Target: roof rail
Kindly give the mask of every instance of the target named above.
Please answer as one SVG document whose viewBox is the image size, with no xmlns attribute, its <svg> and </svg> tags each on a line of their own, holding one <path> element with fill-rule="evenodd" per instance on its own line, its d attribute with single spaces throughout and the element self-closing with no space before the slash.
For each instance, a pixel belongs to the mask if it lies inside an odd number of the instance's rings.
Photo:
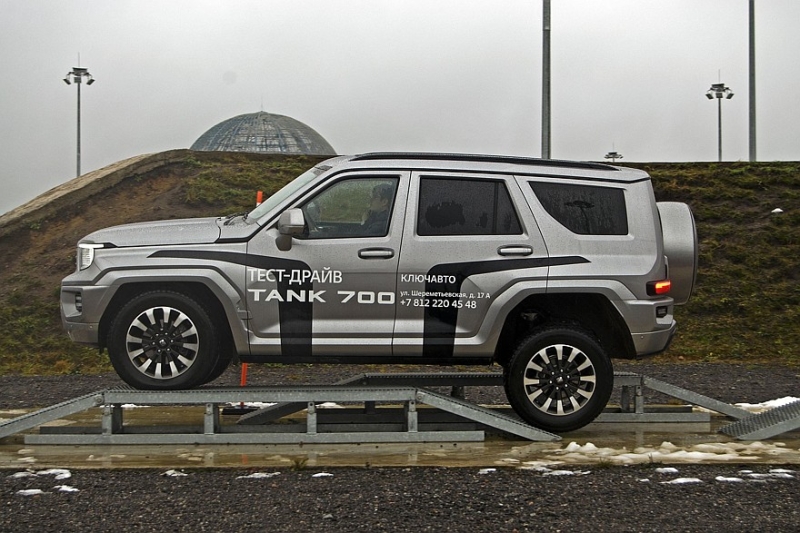
<svg viewBox="0 0 800 533">
<path fill-rule="evenodd" d="M 613 171 L 618 171 L 617 167 L 601 163 L 543 159 L 530 157 L 474 154 L 407 152 L 374 152 L 354 156 L 350 161 L 362 161 L 386 159 L 417 160 L 459 161 L 474 162 L 501 163 L 553 167 Z"/>
</svg>

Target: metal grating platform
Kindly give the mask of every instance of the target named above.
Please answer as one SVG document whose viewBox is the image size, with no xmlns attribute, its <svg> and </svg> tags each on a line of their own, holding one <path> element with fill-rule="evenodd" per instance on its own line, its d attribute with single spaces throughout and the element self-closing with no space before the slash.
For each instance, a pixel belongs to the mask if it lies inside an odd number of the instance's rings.
<svg viewBox="0 0 800 533">
<path fill-rule="evenodd" d="M 789 431 L 800 429 L 800 400 L 785 405 L 777 407 L 759 414 L 751 415 L 734 423 L 721 428 L 720 432 L 741 440 L 757 440 L 770 438 Z"/>
</svg>

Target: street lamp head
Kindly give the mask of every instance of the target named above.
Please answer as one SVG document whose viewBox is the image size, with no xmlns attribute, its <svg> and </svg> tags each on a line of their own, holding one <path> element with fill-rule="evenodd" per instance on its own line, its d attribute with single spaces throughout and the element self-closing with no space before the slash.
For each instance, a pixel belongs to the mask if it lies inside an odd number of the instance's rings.
<svg viewBox="0 0 800 533">
<path fill-rule="evenodd" d="M 706 97 L 709 99 L 713 99 L 715 98 L 720 99 L 724 98 L 727 99 L 731 99 L 734 94 L 731 90 L 722 83 L 718 83 L 716 84 L 712 84 L 710 89 L 706 93 Z"/>
<path fill-rule="evenodd" d="M 87 68 L 79 67 L 74 67 L 71 71 L 67 73 L 66 77 L 62 80 L 68 85 L 71 85 L 72 83 L 81 84 L 86 78 L 86 84 L 91 85 L 95 81 L 91 74 L 89 73 Z"/>
</svg>

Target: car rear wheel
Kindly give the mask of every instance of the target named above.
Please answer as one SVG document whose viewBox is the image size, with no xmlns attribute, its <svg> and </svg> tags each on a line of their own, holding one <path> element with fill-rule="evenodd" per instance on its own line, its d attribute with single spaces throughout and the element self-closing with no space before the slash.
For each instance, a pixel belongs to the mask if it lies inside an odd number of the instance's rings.
<svg viewBox="0 0 800 533">
<path fill-rule="evenodd" d="M 142 389 L 186 389 L 202 384 L 218 366 L 220 354 L 218 338 L 209 314 L 201 304 L 184 294 L 166 291 L 143 293 L 123 306 L 113 321 L 109 330 L 107 344 L 112 365 L 123 380 L 132 386 Z"/>
<path fill-rule="evenodd" d="M 533 426 L 552 432 L 566 432 L 581 428 L 595 419 L 606 406 L 613 388 L 613 370 L 610 360 L 598 342 L 587 332 L 573 326 L 552 326 L 538 329 L 520 343 L 505 370 L 504 379 L 505 390 L 510 404 L 522 419 Z"/>
</svg>

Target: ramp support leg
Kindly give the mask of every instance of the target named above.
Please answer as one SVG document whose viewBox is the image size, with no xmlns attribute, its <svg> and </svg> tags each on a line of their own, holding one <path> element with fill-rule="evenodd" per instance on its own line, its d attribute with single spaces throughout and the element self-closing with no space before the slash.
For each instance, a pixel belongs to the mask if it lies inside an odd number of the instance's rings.
<svg viewBox="0 0 800 533">
<path fill-rule="evenodd" d="M 103 413 L 101 423 L 102 435 L 107 436 L 122 433 L 123 423 L 123 411 L 121 405 L 115 404 L 110 405 L 105 405 L 103 408 Z"/>
<path fill-rule="evenodd" d="M 204 424 L 204 434 L 208 435 L 212 435 L 220 431 L 220 415 L 218 405 L 214 403 L 208 403 L 205 405 Z"/>
<path fill-rule="evenodd" d="M 633 386 L 629 385 L 625 385 L 621 387 L 620 406 L 620 411 L 624 413 L 629 413 L 644 414 L 644 402 L 643 387 L 640 385 Z M 631 389 L 633 389 L 633 398 L 631 398 Z"/>
<path fill-rule="evenodd" d="M 418 419 L 416 405 L 416 400 L 410 400 L 404 403 L 404 409 L 407 421 L 407 431 L 410 433 L 414 433 L 418 432 Z"/>
<path fill-rule="evenodd" d="M 308 402 L 307 413 L 307 434 L 312 435 L 317 435 L 317 413 L 316 406 L 314 402 Z"/>
<path fill-rule="evenodd" d="M 634 403 L 635 413 L 640 414 L 644 414 L 644 401 L 643 386 L 638 384 L 635 388 L 635 392 Z"/>
</svg>

